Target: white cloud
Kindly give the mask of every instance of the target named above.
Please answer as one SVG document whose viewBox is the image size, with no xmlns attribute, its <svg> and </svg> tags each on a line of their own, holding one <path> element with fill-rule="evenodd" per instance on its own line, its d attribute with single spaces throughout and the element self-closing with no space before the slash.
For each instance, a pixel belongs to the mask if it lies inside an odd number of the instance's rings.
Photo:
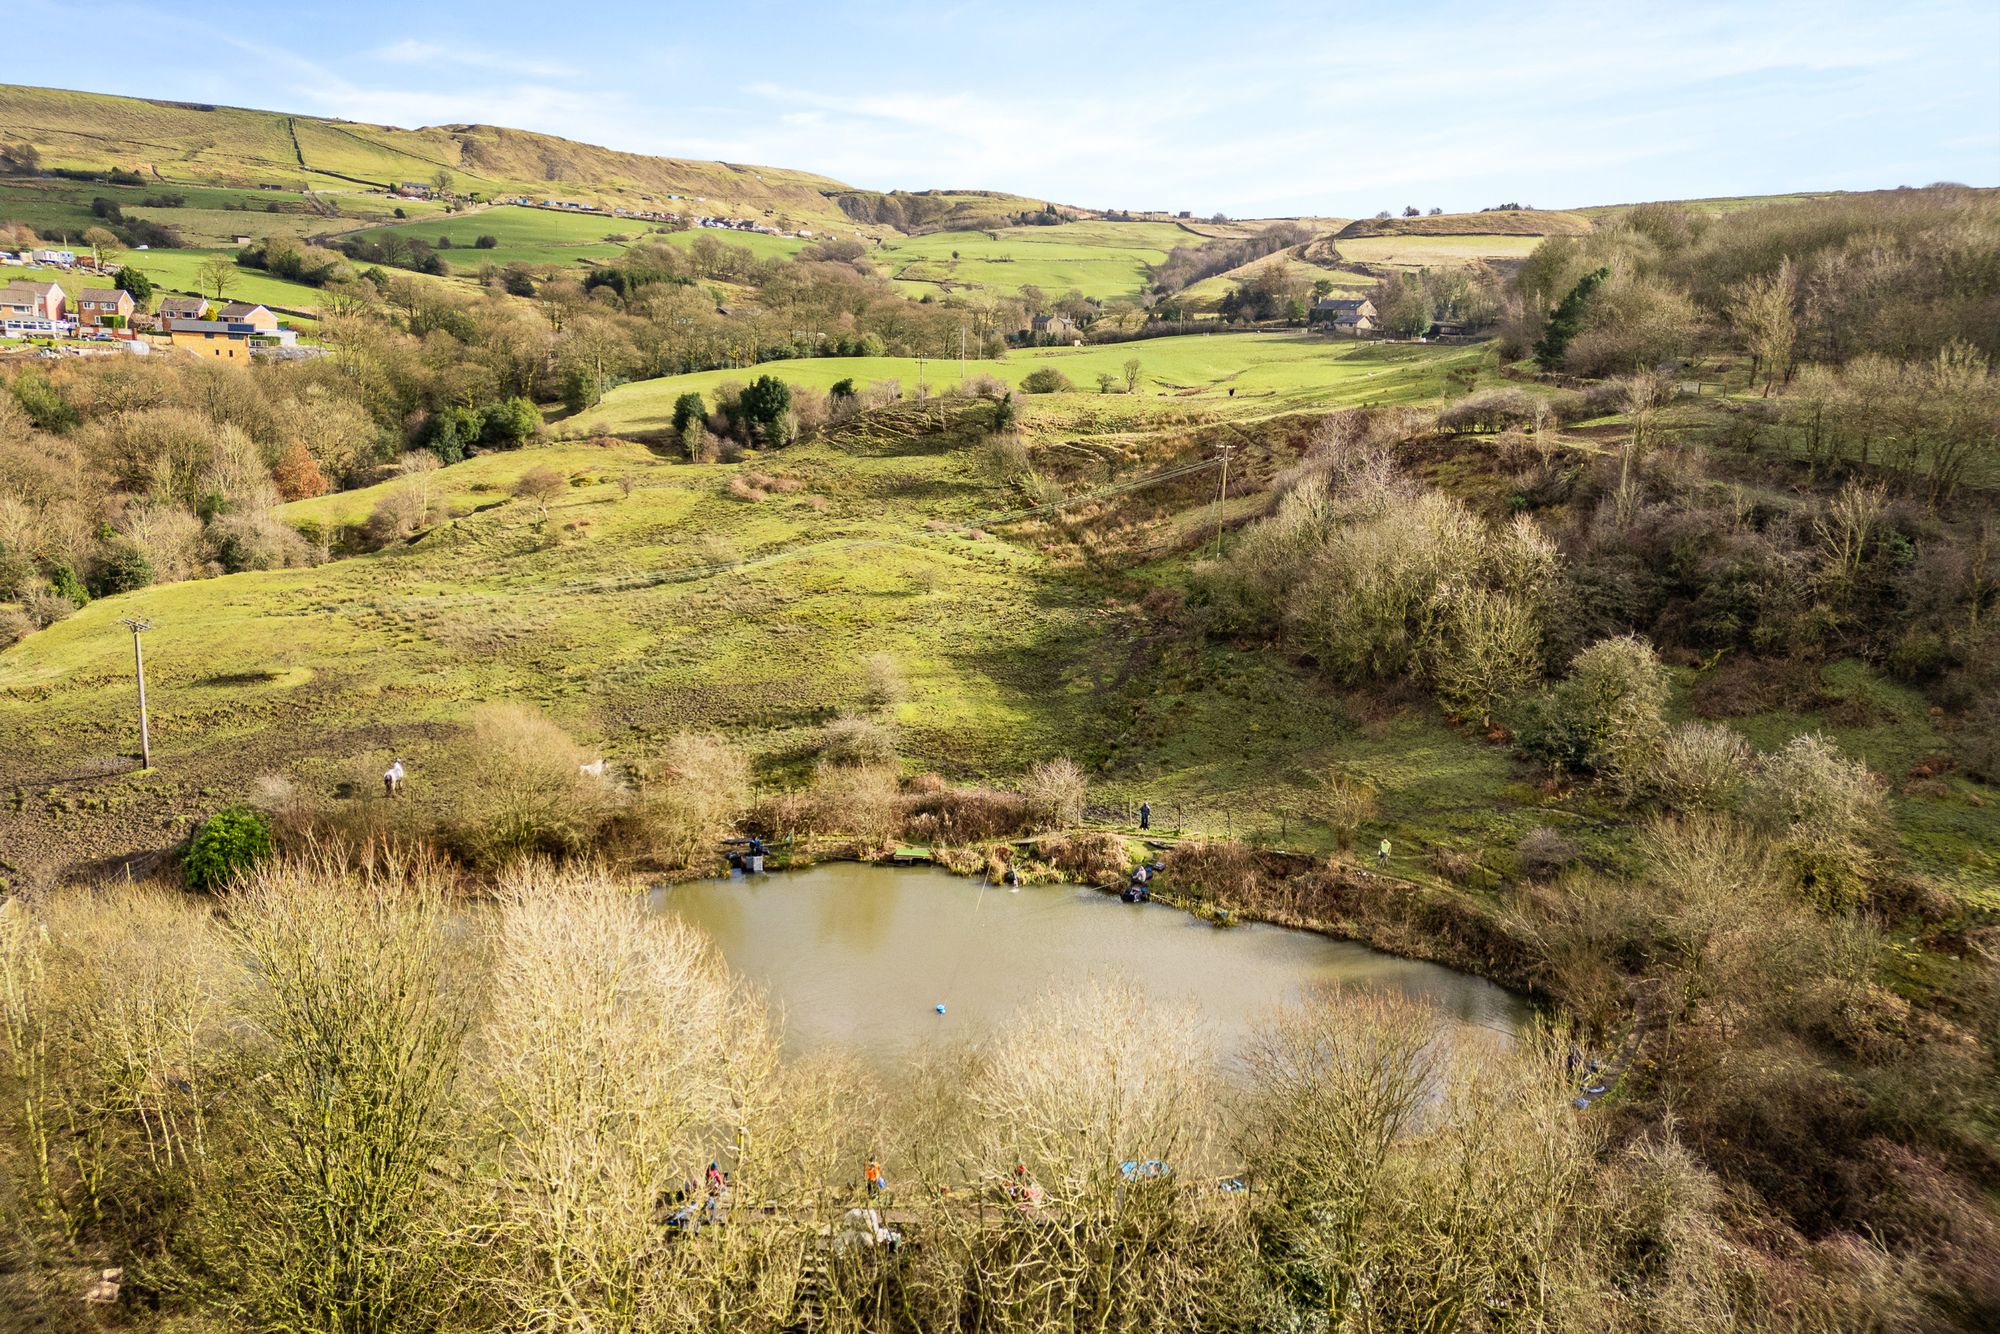
<svg viewBox="0 0 2000 1334">
<path fill-rule="evenodd" d="M 527 59 L 473 48 L 424 42 L 406 38 L 373 52 L 377 60 L 398 64 L 421 65 L 451 65 L 471 69 L 546 79 L 571 79 L 580 77 L 580 72 L 567 65 L 535 59 Z"/>
</svg>

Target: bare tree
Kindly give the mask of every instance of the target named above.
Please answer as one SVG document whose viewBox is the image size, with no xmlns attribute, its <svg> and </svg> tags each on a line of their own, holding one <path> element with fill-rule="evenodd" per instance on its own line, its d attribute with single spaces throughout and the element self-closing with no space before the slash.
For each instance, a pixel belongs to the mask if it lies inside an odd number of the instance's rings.
<svg viewBox="0 0 2000 1334">
<path fill-rule="evenodd" d="M 234 286 L 237 275 L 237 265 L 228 256 L 216 255 L 205 260 L 197 267 L 196 274 L 198 284 L 203 290 L 212 292 L 214 300 L 220 302 L 229 288 Z"/>
</svg>

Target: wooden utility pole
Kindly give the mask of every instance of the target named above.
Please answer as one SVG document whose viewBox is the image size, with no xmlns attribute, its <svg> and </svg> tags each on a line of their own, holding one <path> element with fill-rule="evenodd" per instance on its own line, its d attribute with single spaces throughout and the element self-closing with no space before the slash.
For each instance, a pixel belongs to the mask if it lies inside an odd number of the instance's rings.
<svg viewBox="0 0 2000 1334">
<path fill-rule="evenodd" d="M 142 769 L 150 769 L 150 743 L 142 643 L 141 635 L 152 627 L 150 621 L 137 617 L 126 617 L 119 622 L 131 630 L 133 636 L 140 733 Z"/>
<path fill-rule="evenodd" d="M 1220 557 L 1222 545 L 1222 505 L 1225 498 L 1232 445 L 1226 442 L 1222 447 L 1222 463 L 1221 478 L 1215 508 L 1215 541 L 1216 555 Z"/>
</svg>

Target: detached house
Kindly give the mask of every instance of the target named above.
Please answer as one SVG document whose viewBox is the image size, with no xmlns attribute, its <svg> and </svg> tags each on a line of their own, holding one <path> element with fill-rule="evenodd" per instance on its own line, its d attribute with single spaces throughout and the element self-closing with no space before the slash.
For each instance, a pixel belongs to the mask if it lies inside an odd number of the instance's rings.
<svg viewBox="0 0 2000 1334">
<path fill-rule="evenodd" d="M 1317 302 L 1309 309 L 1308 322 L 1312 324 L 1325 324 L 1332 332 L 1359 335 L 1373 332 L 1378 326 L 1378 313 L 1369 298 L 1351 299 L 1328 298 Z"/>
<path fill-rule="evenodd" d="M 294 347 L 296 343 L 296 332 L 279 326 L 277 317 L 264 306 L 238 302 L 229 304 L 216 311 L 210 320 L 177 315 L 166 316 L 163 308 L 162 326 L 172 347 L 216 360 L 229 361 L 247 361 L 259 350 Z"/>
<path fill-rule="evenodd" d="M 204 320 L 208 314 L 209 304 L 205 298 L 198 296 L 169 296 L 161 300 L 156 316 L 160 328 L 164 331 L 172 330 L 175 320 Z"/>
<path fill-rule="evenodd" d="M 121 289 L 105 288 L 84 288 L 79 295 L 77 317 L 80 325 L 89 327 L 112 328 L 123 328 L 128 326 L 136 307 L 131 294 Z"/>
<path fill-rule="evenodd" d="M 279 324 L 277 317 L 263 305 L 232 301 L 215 314 L 215 319 L 224 323 L 247 325 L 259 333 L 271 333 L 277 331 Z"/>
</svg>

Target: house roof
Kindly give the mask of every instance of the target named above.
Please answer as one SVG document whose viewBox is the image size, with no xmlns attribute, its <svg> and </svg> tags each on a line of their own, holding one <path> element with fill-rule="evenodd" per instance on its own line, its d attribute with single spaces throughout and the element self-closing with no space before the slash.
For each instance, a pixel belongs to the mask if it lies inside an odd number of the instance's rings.
<svg viewBox="0 0 2000 1334">
<path fill-rule="evenodd" d="M 84 288 L 79 295 L 79 299 L 85 301 L 118 303 L 121 298 L 129 298 L 129 294 L 120 289 L 112 288 Z"/>
<path fill-rule="evenodd" d="M 269 315 L 268 309 L 262 305 L 242 302 L 232 302 L 222 307 L 217 314 L 217 318 L 224 321 L 239 320 L 257 311 L 263 311 Z"/>
<path fill-rule="evenodd" d="M 1367 298 L 1326 298 L 1315 303 L 1313 309 L 1317 311 L 1348 312 L 1358 312 L 1364 304 L 1370 304 Z"/>
<path fill-rule="evenodd" d="M 201 297 L 169 296 L 160 301 L 159 313 L 166 315 L 198 315 L 207 309 L 208 303 L 206 299 Z"/>
</svg>

